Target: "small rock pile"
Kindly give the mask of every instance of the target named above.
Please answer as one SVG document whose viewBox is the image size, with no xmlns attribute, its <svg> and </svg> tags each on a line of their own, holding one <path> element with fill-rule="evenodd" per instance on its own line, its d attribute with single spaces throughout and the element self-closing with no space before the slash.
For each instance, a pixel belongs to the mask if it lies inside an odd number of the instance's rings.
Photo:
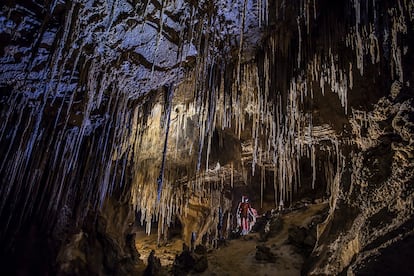
<svg viewBox="0 0 414 276">
<path fill-rule="evenodd" d="M 190 251 L 188 246 L 184 244 L 183 247 L 183 252 L 179 255 L 176 258 L 173 265 L 173 275 L 186 275 L 192 272 L 199 273 L 204 272 L 208 268 L 207 251 L 205 247 L 199 244 L 193 252 Z"/>
</svg>

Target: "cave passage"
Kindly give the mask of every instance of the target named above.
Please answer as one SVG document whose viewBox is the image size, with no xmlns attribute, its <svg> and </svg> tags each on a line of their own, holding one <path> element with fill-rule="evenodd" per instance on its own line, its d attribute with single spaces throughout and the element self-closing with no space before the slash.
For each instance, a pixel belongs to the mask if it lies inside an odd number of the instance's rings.
<svg viewBox="0 0 414 276">
<path fill-rule="evenodd" d="M 290 1 L 268 0 L 115 0 L 55 0 L 6 0 L 0 12 L 0 275 L 232 275 L 236 274 L 325 275 L 410 274 L 410 265 L 400 265 L 412 252 L 414 201 L 414 50 L 414 0 L 294 0 Z M 383 269 L 380 263 L 389 263 L 389 269 Z"/>
</svg>

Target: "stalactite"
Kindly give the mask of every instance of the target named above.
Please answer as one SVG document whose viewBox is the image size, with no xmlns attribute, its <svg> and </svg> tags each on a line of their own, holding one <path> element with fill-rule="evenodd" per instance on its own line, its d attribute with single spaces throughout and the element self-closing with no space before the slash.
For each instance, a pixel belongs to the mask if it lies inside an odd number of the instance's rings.
<svg viewBox="0 0 414 276">
<path fill-rule="evenodd" d="M 230 178 L 231 188 L 235 187 L 234 186 L 234 166 L 232 161 L 231 166 L 231 174 Z"/>
<path fill-rule="evenodd" d="M 168 140 L 170 125 L 171 116 L 172 102 L 174 90 L 174 86 L 172 85 L 168 88 L 168 92 L 167 103 L 165 103 L 166 108 L 165 113 L 166 111 L 164 123 L 165 125 L 165 136 L 163 149 L 162 154 L 162 159 L 160 173 L 158 178 L 157 181 L 158 186 L 157 191 L 157 201 L 161 200 L 160 199 L 164 180 L 166 158 L 168 145 Z"/>
<path fill-rule="evenodd" d="M 238 51 L 237 70 L 237 80 L 236 84 L 239 85 L 240 85 L 240 77 L 241 63 L 243 47 L 244 33 L 246 17 L 247 8 L 247 4 L 248 0 L 244 0 L 243 8 L 241 16 L 240 35 L 239 49 Z"/>
<path fill-rule="evenodd" d="M 405 16 L 403 15 L 403 11 L 400 5 L 397 11 L 397 8 L 393 8 L 388 11 L 392 18 L 391 39 L 391 44 L 392 58 L 391 69 L 395 74 L 395 78 L 396 76 L 401 83 L 404 79 L 403 73 L 402 62 L 402 54 L 401 47 L 398 43 L 398 36 L 400 33 L 405 34 L 407 33 L 407 26 L 405 20 Z"/>
<path fill-rule="evenodd" d="M 144 95 L 149 91 L 135 82 L 138 77 L 154 82 L 167 73 L 160 73 L 157 57 L 161 52 L 159 48 L 166 39 L 168 1 L 163 0 L 159 11 L 151 1 L 146 1 L 143 15 L 134 17 L 141 32 L 133 33 L 143 37 L 148 27 L 156 34 L 151 40 L 149 69 L 143 73 L 137 69 L 127 68 L 136 74 L 129 80 L 115 64 L 124 57 L 111 54 L 110 47 L 120 47 L 131 56 L 141 47 L 126 47 L 131 39 L 121 36 L 120 44 L 109 44 L 107 37 L 116 27 L 113 22 L 122 21 L 118 10 L 119 0 L 100 7 L 93 7 L 93 13 L 78 7 L 73 3 L 68 9 L 61 36 L 51 57 L 36 95 L 14 92 L 7 104 L 7 109 L 1 116 L 0 139 L 10 145 L 4 152 L 0 167 L 5 184 L 0 189 L 0 215 L 4 214 L 7 202 L 23 201 L 24 214 L 12 214 L 7 218 L 8 222 L 21 215 L 17 220 L 22 221 L 36 211 L 30 197 L 37 198 L 44 208 L 44 218 L 57 212 L 75 195 L 85 192 L 83 203 L 86 209 L 101 206 L 118 184 L 118 178 L 132 177 L 132 203 L 141 216 L 141 221 L 149 232 L 152 224 L 157 220 L 160 236 L 176 215 L 186 216 L 191 195 L 203 205 L 209 196 L 211 206 L 220 206 L 223 213 L 231 212 L 231 204 L 219 196 L 226 182 L 232 187 L 249 173 L 260 173 L 261 205 L 266 181 L 266 173 L 272 172 L 275 202 L 292 200 L 292 195 L 301 185 L 300 163 L 303 157 L 309 157 L 312 170 L 312 189 L 321 181 L 317 164 L 327 164 L 324 175 L 328 190 L 333 194 L 337 192 L 344 161 L 335 132 L 328 126 L 317 126 L 305 107 L 316 98 L 314 89 L 318 84 L 323 97 L 328 89 L 337 94 L 345 114 L 349 119 L 358 144 L 362 149 L 376 143 L 363 135 L 363 128 L 374 129 L 373 117 L 379 115 L 354 109 L 348 115 L 348 95 L 354 87 L 355 73 L 363 76 L 365 67 L 364 60 L 370 60 L 372 64 L 378 64 L 382 55 L 386 55 L 384 48 L 390 47 L 390 67 L 394 79 L 404 84 L 403 66 L 405 46 L 399 37 L 407 34 L 409 24 L 414 18 L 414 1 L 406 0 L 393 3 L 388 11 L 390 26 L 380 31 L 376 23 L 378 6 L 373 0 L 374 22 L 366 15 L 362 14 L 361 1 L 352 0 L 351 20 L 341 43 L 355 55 L 350 61 L 343 62 L 337 46 L 330 45 L 322 52 L 307 45 L 307 40 L 313 33 L 311 20 L 318 20 L 317 1 L 304 0 L 294 17 L 297 25 L 293 29 L 297 58 L 292 64 L 281 64 L 281 60 L 288 57 L 289 40 L 272 30 L 263 39 L 263 57 L 244 62 L 243 44 L 247 42 L 246 25 L 249 14 L 247 0 L 239 3 L 240 12 L 238 45 L 224 45 L 222 54 L 217 52 L 226 35 L 218 16 L 200 12 L 196 3 L 190 6 L 178 25 L 186 25 L 178 30 L 177 63 L 180 69 L 193 45 L 198 54 L 194 68 L 189 74 L 193 82 L 188 88 L 177 87 L 177 93 L 188 102 L 179 106 L 180 113 L 174 119 L 170 116 L 177 106 L 172 93 L 168 98 L 165 127 L 160 129 L 162 108 Z M 217 169 L 210 166 L 216 163 L 212 156 L 213 137 L 217 130 L 228 131 L 240 139 L 250 130 L 251 141 L 241 141 L 241 163 L 218 164 Z M 261 0 L 257 2 L 257 25 L 266 28 L 270 12 L 269 0 Z M 48 105 L 57 108 L 51 131 L 44 129 Z M 185 179 L 172 164 L 184 156 L 192 156 L 184 165 L 187 175 Z M 284 20 L 286 2 L 276 5 L 276 20 Z M 104 17 L 104 26 L 93 26 L 88 20 L 97 15 Z M 148 16 L 158 14 L 158 30 L 149 24 Z M 148 102 L 148 107 L 131 103 L 138 98 Z M 42 163 L 40 170 L 29 170 L 36 162 Z M 30 71 L 36 64 L 28 61 L 24 68 Z M 79 162 L 83 157 L 87 165 L 84 173 Z M 25 86 L 32 76 L 28 74 L 22 82 Z M 79 75 L 80 68 L 86 71 L 89 77 Z M 50 200 L 43 195 L 44 191 L 51 192 Z M 327 160 L 322 157 L 327 148 L 329 152 Z M 90 147 L 87 155 L 83 153 L 86 146 Z M 158 85 L 171 84 L 170 79 Z M 18 207 L 11 204 L 11 213 Z M 125 61 L 119 67 L 130 66 Z M 193 98 L 182 97 L 195 93 Z M 70 20 L 78 16 L 80 21 Z M 50 9 L 55 10 L 55 1 Z M 149 152 L 158 158 L 149 157 Z M 186 48 L 186 41 L 192 44 Z M 41 152 L 39 158 L 33 155 Z"/>
<path fill-rule="evenodd" d="M 298 36 L 298 47 L 297 60 L 297 67 L 300 68 L 301 66 L 301 57 L 302 49 L 301 51 L 302 45 L 302 40 L 301 27 L 301 23 L 299 15 L 297 18 Z"/>
<path fill-rule="evenodd" d="M 315 187 L 316 175 L 316 159 L 315 148 L 312 144 L 311 146 L 311 159 L 312 175 L 312 189 L 316 188 Z"/>
<path fill-rule="evenodd" d="M 263 193 L 264 191 L 266 178 L 265 177 L 266 170 L 265 166 L 262 166 L 261 170 L 261 174 L 260 189 L 260 207 L 263 208 Z"/>
</svg>

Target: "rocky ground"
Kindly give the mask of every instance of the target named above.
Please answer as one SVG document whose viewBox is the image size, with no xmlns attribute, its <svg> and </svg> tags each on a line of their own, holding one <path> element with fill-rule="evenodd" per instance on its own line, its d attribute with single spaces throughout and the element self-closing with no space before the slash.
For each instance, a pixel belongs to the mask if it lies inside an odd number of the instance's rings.
<svg viewBox="0 0 414 276">
<path fill-rule="evenodd" d="M 224 242 L 216 249 L 206 249 L 200 246 L 192 253 L 185 250 L 182 254 L 183 246 L 183 241 L 177 236 L 164 245 L 157 247 L 157 234 L 146 236 L 141 232 L 137 232 L 136 241 L 136 246 L 144 263 L 151 267 L 151 271 L 147 270 L 148 275 L 166 275 L 170 274 L 181 275 L 185 274 L 208 275 L 274 275 L 276 271 L 278 275 L 300 275 L 306 257 L 308 257 L 315 244 L 316 238 L 316 224 L 322 221 L 327 211 L 327 203 L 308 204 L 304 201 L 296 205 L 295 209 L 288 209 L 281 213 L 275 212 L 268 212 L 258 219 L 257 226 L 253 232 L 246 236 L 233 238 Z M 154 268 L 154 259 L 151 252 L 159 259 L 155 261 L 156 270 Z"/>
</svg>

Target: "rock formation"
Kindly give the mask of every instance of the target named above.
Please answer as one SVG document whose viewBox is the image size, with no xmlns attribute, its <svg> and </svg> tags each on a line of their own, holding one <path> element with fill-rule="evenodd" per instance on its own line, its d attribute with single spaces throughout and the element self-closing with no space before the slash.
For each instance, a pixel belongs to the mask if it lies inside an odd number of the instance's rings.
<svg viewBox="0 0 414 276">
<path fill-rule="evenodd" d="M 259 209 L 274 208 L 282 199 L 287 207 L 302 198 L 329 197 L 330 207 L 326 220 L 317 226 L 316 244 L 302 272 L 312 274 L 356 273 L 370 270 L 378 256 L 385 258 L 406 241 L 412 241 L 414 208 L 413 177 L 414 156 L 413 41 L 414 1 L 306 0 L 226 0 L 204 1 L 178 0 L 114 1 L 92 0 L 7 0 L 0 10 L 0 174 L 0 237 L 2 266 L 8 274 L 57 273 L 133 274 L 139 265 L 131 233 L 135 215 L 149 233 L 156 223 L 160 242 L 165 237 L 172 222 L 178 219 L 182 226 L 182 238 L 189 245 L 192 232 L 198 233 L 195 243 L 213 244 L 231 234 L 234 209 L 241 195 L 247 192 Z"/>
</svg>

